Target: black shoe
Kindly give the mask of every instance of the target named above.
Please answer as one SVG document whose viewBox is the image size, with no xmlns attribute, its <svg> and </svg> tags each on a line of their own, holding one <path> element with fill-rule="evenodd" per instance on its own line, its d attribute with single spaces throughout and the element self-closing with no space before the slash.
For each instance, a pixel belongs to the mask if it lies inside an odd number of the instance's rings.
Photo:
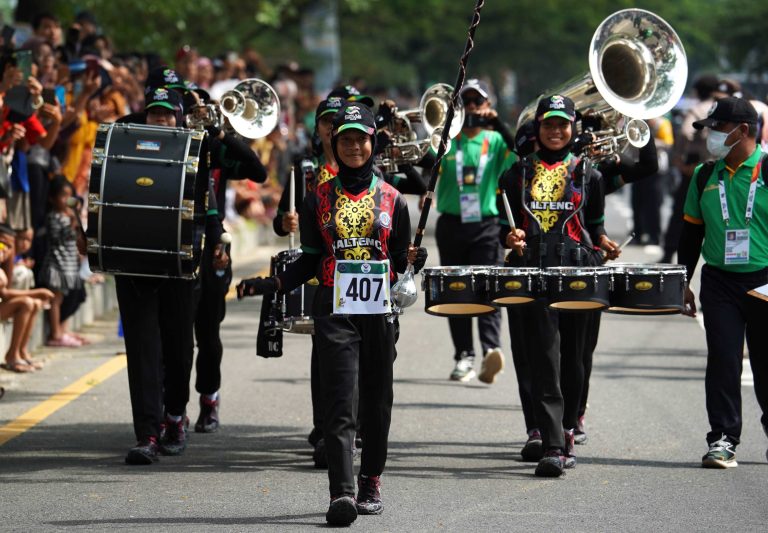
<svg viewBox="0 0 768 533">
<path fill-rule="evenodd" d="M 322 437 L 317 443 L 314 448 L 313 455 L 314 467 L 318 469 L 327 469 L 328 466 L 325 443 Z"/>
<path fill-rule="evenodd" d="M 182 454 L 186 448 L 187 444 L 187 434 L 188 420 L 185 415 L 177 423 L 166 416 L 165 423 L 165 430 L 160 440 L 160 450 L 162 454 L 172 456 Z"/>
<path fill-rule="evenodd" d="M 564 456 L 564 468 L 574 468 L 576 465 L 575 446 L 575 439 L 574 430 L 564 430 L 565 447 Z"/>
<path fill-rule="evenodd" d="M 585 431 L 585 426 L 584 421 L 585 419 L 584 414 L 578 418 L 578 422 L 577 426 L 574 430 L 574 440 L 575 444 L 580 445 L 587 443 L 587 435 Z"/>
<path fill-rule="evenodd" d="M 347 526 L 356 520 L 358 513 L 354 497 L 350 495 L 343 495 L 332 497 L 326 516 L 326 520 L 330 526 Z"/>
<path fill-rule="evenodd" d="M 560 449 L 551 449 L 546 452 L 538 464 L 535 471 L 535 475 L 541 477 L 559 477 L 564 474 L 565 464 L 565 457 Z"/>
<path fill-rule="evenodd" d="M 358 478 L 357 513 L 361 515 L 377 515 L 382 513 L 383 509 L 383 505 L 381 499 L 380 489 L 381 485 L 380 476 L 367 476 L 360 474 Z"/>
<path fill-rule="evenodd" d="M 523 461 L 530 462 L 538 462 L 542 458 L 544 453 L 543 448 L 543 442 L 539 429 L 533 429 L 528 432 L 528 438 L 524 446 L 521 451 L 521 454 Z"/>
<path fill-rule="evenodd" d="M 220 400 L 218 396 L 216 400 L 209 400 L 202 394 L 199 401 L 200 405 L 200 413 L 194 428 L 196 433 L 215 433 L 219 428 L 219 406 Z"/>
<path fill-rule="evenodd" d="M 134 447 L 129 450 L 125 458 L 125 463 L 131 465 L 148 465 L 158 460 L 158 448 L 157 439 L 154 437 L 149 437 L 141 440 Z"/>
</svg>

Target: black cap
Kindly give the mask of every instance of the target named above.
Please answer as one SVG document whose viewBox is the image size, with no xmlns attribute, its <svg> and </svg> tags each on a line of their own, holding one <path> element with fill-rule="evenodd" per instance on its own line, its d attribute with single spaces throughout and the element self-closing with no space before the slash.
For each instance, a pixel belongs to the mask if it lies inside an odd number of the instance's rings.
<svg viewBox="0 0 768 533">
<path fill-rule="evenodd" d="M 757 124 L 758 118 L 756 110 L 749 101 L 741 98 L 733 97 L 726 97 L 716 100 L 710 109 L 706 118 L 692 123 L 695 129 L 711 128 L 720 122 Z"/>
<path fill-rule="evenodd" d="M 346 102 L 348 103 L 333 116 L 333 137 L 337 136 L 341 132 L 350 129 L 357 129 L 371 136 L 375 136 L 376 132 L 375 120 L 372 112 L 366 105 L 360 105 L 356 102 Z"/>
<path fill-rule="evenodd" d="M 361 94 L 357 88 L 351 85 L 346 85 L 344 86 L 336 87 L 329 93 L 328 98 L 333 97 L 340 97 L 351 102 L 360 102 L 372 109 L 374 105 L 374 99 L 370 96 Z"/>
<path fill-rule="evenodd" d="M 161 87 L 152 90 L 146 97 L 145 110 L 155 107 L 162 107 L 174 111 L 182 110 L 182 97 L 178 92 L 165 88 Z"/>
<path fill-rule="evenodd" d="M 573 122 L 576 118 L 575 104 L 570 98 L 560 95 L 553 95 L 539 100 L 537 107 L 535 116 L 536 120 L 540 122 L 551 117 L 560 117 Z"/>
<path fill-rule="evenodd" d="M 145 84 L 145 95 L 148 95 L 150 91 L 156 88 L 161 87 L 186 90 L 185 81 L 175 70 L 165 66 L 161 66 L 153 69 L 149 72 Z"/>
<path fill-rule="evenodd" d="M 347 101 L 343 98 L 333 96 L 321 101 L 318 106 L 316 110 L 315 116 L 315 120 L 319 121 L 320 117 L 330 113 L 335 114 Z"/>
<path fill-rule="evenodd" d="M 478 92 L 481 96 L 485 98 L 489 98 L 490 94 L 490 90 L 487 83 L 481 80 L 474 78 L 466 80 L 460 91 L 460 96 L 471 90 Z"/>
</svg>

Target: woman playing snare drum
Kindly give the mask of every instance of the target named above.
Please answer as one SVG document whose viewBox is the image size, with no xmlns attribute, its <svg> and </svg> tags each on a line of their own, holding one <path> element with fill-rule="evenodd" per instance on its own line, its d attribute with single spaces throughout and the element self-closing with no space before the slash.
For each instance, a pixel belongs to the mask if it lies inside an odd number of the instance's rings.
<svg viewBox="0 0 768 533">
<path fill-rule="evenodd" d="M 618 245 L 608 238 L 603 227 L 604 208 L 599 176 L 571 152 L 575 111 L 574 103 L 567 97 L 554 95 L 540 100 L 536 111 L 535 128 L 539 149 L 530 159 L 517 163 L 500 178 L 500 189 L 510 202 L 518 227 L 511 231 L 508 225 L 501 227 L 501 239 L 505 247 L 514 249 L 507 257 L 508 265 L 546 268 L 564 266 L 595 266 L 602 263 L 593 243 L 597 243 L 612 259 L 619 255 Z M 541 438 L 541 457 L 535 472 L 537 476 L 556 477 L 575 465 L 573 430 L 578 424 L 578 412 L 584 376 L 582 354 L 585 343 L 587 313 L 560 313 L 548 307 L 547 299 L 539 298 L 522 310 L 510 309 L 511 338 L 526 338 L 513 350 L 516 364 L 530 364 L 532 402 L 524 402 L 526 421 L 529 426 L 529 444 Z"/>
</svg>

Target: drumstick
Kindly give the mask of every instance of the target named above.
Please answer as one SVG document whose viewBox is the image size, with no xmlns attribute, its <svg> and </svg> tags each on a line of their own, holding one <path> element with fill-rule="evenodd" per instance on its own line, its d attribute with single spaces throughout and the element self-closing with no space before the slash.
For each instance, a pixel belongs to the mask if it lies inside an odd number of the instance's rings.
<svg viewBox="0 0 768 533">
<path fill-rule="evenodd" d="M 506 192 L 502 190 L 501 194 L 505 209 L 508 221 L 512 231 L 516 231 L 516 227 L 510 204 L 506 196 Z M 519 256 L 523 257 L 523 250 L 518 248 L 517 252 Z"/>
<path fill-rule="evenodd" d="M 292 166 L 289 187 L 289 213 L 294 216 L 295 212 L 295 170 Z M 289 248 L 294 250 L 295 244 L 295 235 L 292 230 L 289 235 Z"/>
<path fill-rule="evenodd" d="M 617 250 L 621 250 L 635 237 L 635 233 L 633 230 L 628 236 L 617 248 Z M 603 257 L 603 263 L 607 262 L 607 255 Z"/>
</svg>

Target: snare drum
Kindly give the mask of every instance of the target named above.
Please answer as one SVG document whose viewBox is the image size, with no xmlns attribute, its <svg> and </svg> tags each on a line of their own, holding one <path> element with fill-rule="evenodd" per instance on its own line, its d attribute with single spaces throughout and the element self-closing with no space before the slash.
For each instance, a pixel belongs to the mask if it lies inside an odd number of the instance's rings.
<svg viewBox="0 0 768 533">
<path fill-rule="evenodd" d="M 588 311 L 605 309 L 609 305 L 611 268 L 606 267 L 560 267 L 546 268 L 543 272 L 546 285 L 546 291 L 550 307 L 564 311 Z"/>
<path fill-rule="evenodd" d="M 490 297 L 493 303 L 503 306 L 519 305 L 533 301 L 538 293 L 541 281 L 541 270 L 537 268 L 490 267 Z"/>
<path fill-rule="evenodd" d="M 489 267 L 465 266 L 447 266 L 443 267 L 426 268 L 422 270 L 422 288 L 425 292 L 425 309 L 427 313 L 438 316 L 465 316 L 470 317 L 494 313 L 498 310 L 491 302 L 489 294 Z"/>
<path fill-rule="evenodd" d="M 288 333 L 314 334 L 314 322 L 312 316 L 312 307 L 316 290 L 320 282 L 314 277 L 312 280 L 286 294 L 279 296 L 278 304 L 281 308 L 283 320 L 280 327 Z M 285 271 L 290 264 L 297 260 L 302 253 L 300 249 L 293 249 L 280 252 L 273 258 L 274 274 L 279 274 Z"/>
<path fill-rule="evenodd" d="M 202 216 L 205 206 L 195 204 L 195 183 L 204 132 L 184 129 L 130 124 L 99 124 L 94 148 L 88 198 L 88 224 L 87 237 L 89 264 L 92 270 L 109 273 L 168 278 L 195 278 L 201 255 L 203 229 Z"/>
<path fill-rule="evenodd" d="M 613 285 L 608 312 L 624 314 L 672 314 L 681 313 L 684 308 L 684 292 L 687 281 L 686 269 L 684 265 L 666 264 L 647 264 L 617 263 L 612 266 Z"/>
</svg>

